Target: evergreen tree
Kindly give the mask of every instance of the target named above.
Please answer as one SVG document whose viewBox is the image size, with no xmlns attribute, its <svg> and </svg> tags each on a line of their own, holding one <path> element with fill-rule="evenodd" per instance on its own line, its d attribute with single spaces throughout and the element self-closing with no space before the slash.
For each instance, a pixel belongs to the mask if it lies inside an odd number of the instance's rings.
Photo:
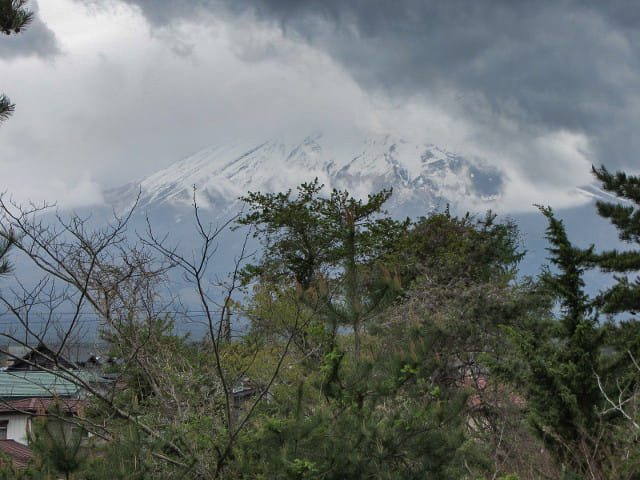
<svg viewBox="0 0 640 480">
<path fill-rule="evenodd" d="M 468 214 L 460 218 L 452 215 L 447 211 L 420 219 L 411 225 L 402 238 L 395 253 L 402 267 L 404 290 L 402 304 L 396 310 L 400 317 L 416 314 L 426 323 L 437 318 L 448 338 L 448 349 L 455 358 L 450 358 L 452 382 L 460 382 L 471 376 L 478 378 L 486 376 L 486 369 L 480 358 L 482 354 L 505 352 L 505 341 L 502 326 L 517 323 L 530 309 L 535 308 L 527 285 L 516 283 L 516 267 L 523 255 L 519 250 L 516 226 L 509 223 L 504 224 L 496 222 L 493 213 L 477 219 Z"/>
<path fill-rule="evenodd" d="M 556 300 L 559 308 L 557 320 L 541 318 L 520 329 L 511 328 L 510 333 L 516 354 L 507 377 L 515 381 L 525 394 L 529 421 L 538 437 L 542 439 L 565 473 L 566 478 L 602 478 L 611 460 L 611 438 L 606 435 L 607 429 L 601 413 L 603 402 L 595 374 L 601 371 L 604 336 L 591 301 L 585 291 L 584 273 L 594 258 L 593 247 L 585 250 L 572 246 L 561 220 L 556 219 L 551 208 L 539 208 L 548 220 L 546 235 L 549 244 L 550 260 L 556 271 L 546 267 L 540 277 L 542 291 Z M 504 374 L 510 367 L 497 366 L 494 371 Z"/>
<path fill-rule="evenodd" d="M 316 180 L 298 187 L 296 197 L 292 198 L 291 191 L 276 194 L 251 193 L 242 200 L 250 207 L 250 212 L 239 220 L 240 225 L 252 225 L 264 246 L 263 256 L 258 264 L 249 266 L 245 271 L 248 278 L 279 279 L 284 276 L 296 282 L 302 292 L 309 294 L 319 313 L 326 322 L 327 332 L 326 348 L 332 350 L 339 326 L 347 326 L 353 330 L 356 358 L 360 352 L 361 333 L 367 322 L 382 310 L 395 296 L 399 288 L 399 279 L 381 262 L 385 254 L 393 249 L 401 231 L 406 227 L 407 223 L 397 222 L 383 215 L 383 206 L 390 196 L 392 191 L 385 190 L 369 196 L 366 202 L 352 197 L 345 191 L 333 190 L 328 198 L 321 195 L 322 185 Z"/>
<path fill-rule="evenodd" d="M 11 232 L 7 232 L 6 234 L 0 234 L 0 276 L 7 274 L 11 271 L 11 265 L 6 257 L 7 257 L 8 253 L 12 246 L 15 242 L 15 238 Z"/>
<path fill-rule="evenodd" d="M 235 468 L 242 477 L 293 479 L 358 479 L 373 478 L 396 479 L 464 479 L 466 468 L 478 462 L 473 454 L 465 449 L 465 432 L 464 417 L 461 413 L 465 405 L 466 395 L 459 390 L 440 383 L 439 371 L 444 367 L 442 359 L 435 355 L 443 336 L 435 325 L 406 319 L 402 333 L 406 341 L 402 346 L 394 331 L 386 330 L 370 341 L 360 359 L 356 360 L 353 353 L 335 350 L 326 354 L 321 363 L 305 370 L 304 375 L 276 390 L 253 429 L 238 446 L 234 456 L 237 460 Z"/>
<path fill-rule="evenodd" d="M 54 405 L 46 415 L 33 420 L 29 438 L 29 446 L 33 452 L 36 460 L 32 466 L 32 473 L 34 478 L 38 478 L 38 472 L 48 475 L 63 475 L 66 480 L 73 478 L 73 474 L 80 471 L 87 461 L 89 453 L 89 446 L 86 431 L 72 421 L 65 419 L 65 414 L 61 405 Z"/>
<path fill-rule="evenodd" d="M 297 278 L 295 267 L 315 265 L 299 271 L 311 272 L 308 291 L 318 291 L 324 280 L 326 292 L 333 288 L 334 296 L 326 300 L 341 307 L 349 280 L 347 259 L 352 259 L 353 244 L 368 254 L 357 257 L 358 284 L 361 295 L 375 288 L 375 279 L 381 276 L 380 264 L 387 266 L 388 275 L 405 288 L 396 290 L 392 300 L 379 303 L 376 315 L 367 324 L 368 334 L 358 354 L 345 347 L 344 331 L 334 330 L 331 344 L 275 392 L 262 421 L 237 453 L 243 471 L 281 478 L 462 478 L 464 467 L 481 473 L 491 468 L 475 455 L 479 443 L 493 441 L 468 430 L 465 421 L 482 420 L 478 400 L 494 411 L 506 401 L 474 394 L 473 408 L 466 401 L 469 376 L 486 378 L 486 368 L 481 362 L 481 354 L 505 355 L 506 342 L 501 326 L 514 324 L 538 305 L 529 298 L 528 288 L 515 284 L 515 269 L 522 255 L 518 248 L 517 229 L 512 223 L 497 223 L 492 213 L 478 219 L 470 215 L 458 219 L 448 211 L 412 222 L 380 222 L 391 227 L 370 238 L 368 247 L 347 240 L 354 233 L 347 218 L 337 222 L 322 215 L 324 203 L 336 197 L 318 199 L 319 185 L 315 185 L 313 209 L 304 197 L 309 185 L 301 187 L 297 199 L 286 193 L 267 197 L 254 196 L 262 210 L 251 210 L 254 220 L 263 213 L 270 221 L 259 225 L 259 234 L 268 252 L 254 269 L 263 278 L 253 296 L 250 318 L 268 322 L 271 328 L 262 330 L 274 340 L 273 332 L 284 332 L 293 324 L 291 312 L 300 312 L 285 282 L 264 283 L 265 277 Z M 498 424 L 492 447 L 503 455 L 506 434 Z M 332 312 L 320 302 L 315 313 L 331 325 Z M 301 365 L 308 356 L 303 351 L 290 364 Z M 477 438 L 465 443 L 466 432 Z M 306 307 L 315 307 L 308 297 Z"/>
<path fill-rule="evenodd" d="M 623 172 L 612 174 L 603 166 L 598 169 L 594 168 L 593 173 L 602 183 L 603 189 L 614 194 L 623 201 L 611 202 L 598 201 L 596 205 L 599 215 L 609 220 L 618 230 L 619 237 L 622 241 L 636 245 L 640 244 L 640 176 L 629 176 Z M 595 262 L 602 271 L 616 273 L 617 284 L 604 292 L 600 299 L 604 312 L 614 314 L 640 311 L 640 278 L 637 274 L 640 269 L 640 250 L 637 246 L 635 250 L 621 251 L 615 249 L 602 252 L 597 255 Z"/>
<path fill-rule="evenodd" d="M 407 284 L 424 275 L 433 278 L 435 282 L 443 284 L 454 282 L 461 282 L 467 284 L 486 282 L 498 282 L 503 285 L 514 280 L 518 264 L 525 254 L 520 249 L 517 226 L 512 222 L 501 223 L 496 221 L 496 215 L 489 211 L 483 217 L 477 217 L 468 213 L 461 217 L 453 216 L 447 206 L 444 212 L 420 218 L 412 223 L 406 230 L 395 250 L 399 255 L 398 263 L 402 265 L 403 283 Z"/>
<path fill-rule="evenodd" d="M 121 429 L 118 436 L 105 443 L 94 448 L 92 457 L 88 461 L 82 478 L 88 480 L 146 480 L 154 478 L 161 478 L 166 479 L 170 478 L 169 472 L 165 470 L 159 475 L 154 471 L 151 453 L 148 447 L 145 443 L 149 443 L 147 437 L 132 426 L 129 425 Z"/>
<path fill-rule="evenodd" d="M 607 343 L 606 367 L 599 373 L 603 382 L 603 388 L 612 388 L 611 394 L 619 395 L 623 391 L 636 391 L 640 386 L 637 370 L 629 358 L 640 358 L 640 324 L 637 317 L 640 305 L 640 177 L 629 175 L 623 172 L 610 173 L 605 167 L 593 168 L 593 173 L 601 183 L 604 190 L 615 195 L 619 200 L 610 202 L 600 201 L 596 203 L 598 214 L 602 217 L 608 219 L 617 230 L 619 239 L 631 246 L 629 250 L 611 249 L 596 253 L 586 252 L 585 265 L 592 268 L 597 267 L 603 272 L 613 274 L 616 283 L 599 294 L 593 303 L 604 313 L 610 315 L 610 322 L 606 325 Z M 614 378 L 621 391 L 614 384 Z"/>
<path fill-rule="evenodd" d="M 517 226 L 511 222 L 498 222 L 491 212 L 478 217 L 468 214 L 458 217 L 448 210 L 418 220 L 412 224 L 400 242 L 397 254 L 405 287 L 401 301 L 382 316 L 380 330 L 393 329 L 393 334 L 385 334 L 388 353 L 404 348 L 413 341 L 406 334 L 406 318 L 415 318 L 425 329 L 439 332 L 439 340 L 431 346 L 431 355 L 440 360 L 439 368 L 434 374 L 440 387 L 466 390 L 472 397 L 459 414 L 465 417 L 469 426 L 468 434 L 476 447 L 482 449 L 485 461 L 474 470 L 476 479 L 486 473 L 490 477 L 515 471 L 519 464 L 543 461 L 523 423 L 520 406 L 509 388 L 487 372 L 491 364 L 501 365 L 512 356 L 505 328 L 519 328 L 548 309 L 548 303 L 533 289 L 530 280 L 517 278 L 517 265 L 523 255 L 519 246 Z"/>
<path fill-rule="evenodd" d="M 640 308 L 640 176 L 628 175 L 624 172 L 611 173 L 605 167 L 593 168 L 593 173 L 601 183 L 604 190 L 617 196 L 619 200 L 610 202 L 598 201 L 596 205 L 599 215 L 609 220 L 617 229 L 619 239 L 629 245 L 629 249 L 611 249 L 600 252 L 594 256 L 592 264 L 604 272 L 613 274 L 616 284 L 597 295 L 596 303 L 603 312 L 612 316 L 606 326 L 607 342 L 606 369 L 599 373 L 602 388 L 609 398 L 617 398 L 621 406 L 629 409 L 629 405 L 638 405 L 638 394 L 640 390 L 640 379 L 636 363 L 640 355 L 640 323 L 637 316 Z M 637 451 L 637 434 L 632 428 L 621 434 L 621 449 L 625 446 L 624 440 L 635 439 L 632 443 L 631 451 Z M 637 470 L 639 462 L 637 456 L 627 462 Z M 638 422 L 637 411 L 631 416 Z M 619 427 L 623 432 L 625 427 Z"/>
<path fill-rule="evenodd" d="M 17 34 L 32 21 L 34 13 L 25 8 L 26 0 L 0 0 L 0 32 L 6 35 Z M 14 110 L 14 105 L 6 95 L 0 94 L 0 122 L 4 121 L 11 115 Z"/>
<path fill-rule="evenodd" d="M 552 254 L 551 261 L 560 271 L 554 274 L 546 268 L 541 277 L 543 287 L 558 299 L 561 309 L 561 318 L 554 328 L 553 353 L 537 371 L 549 389 L 540 397 L 548 397 L 541 404 L 538 412 L 540 433 L 545 425 L 551 425 L 560 437 L 567 442 L 574 441 L 585 433 L 593 433 L 599 421 L 598 405 L 602 403 L 594 373 L 599 370 L 599 357 L 602 346 L 602 333 L 598 327 L 597 317 L 594 313 L 588 296 L 584 291 L 585 284 L 583 278 L 585 266 L 593 256 L 593 247 L 586 250 L 579 249 L 571 245 L 561 221 L 555 218 L 550 208 L 541 208 L 548 220 L 547 237 L 552 246 L 547 250 Z M 555 386 L 558 395 L 548 395 Z M 555 443 L 556 439 L 550 438 L 551 442 Z"/>
</svg>

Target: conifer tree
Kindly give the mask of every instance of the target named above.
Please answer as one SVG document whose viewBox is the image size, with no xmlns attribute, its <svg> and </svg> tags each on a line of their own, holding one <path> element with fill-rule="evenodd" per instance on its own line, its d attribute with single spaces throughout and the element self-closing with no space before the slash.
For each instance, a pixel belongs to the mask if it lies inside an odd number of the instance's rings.
<svg viewBox="0 0 640 480">
<path fill-rule="evenodd" d="M 542 318 L 521 329 L 511 328 L 510 332 L 516 355 L 512 363 L 511 379 L 521 388 L 526 398 L 529 421 L 538 437 L 544 442 L 568 478 L 581 478 L 585 475 L 597 475 L 589 478 L 600 478 L 609 459 L 607 450 L 609 438 L 603 434 L 606 430 L 601 412 L 603 403 L 595 373 L 601 371 L 604 336 L 591 300 L 585 291 L 584 273 L 594 258 L 593 247 L 582 249 L 575 247 L 569 240 L 562 221 L 555 218 L 552 208 L 539 207 L 548 220 L 546 237 L 550 245 L 547 249 L 551 255 L 549 259 L 555 270 L 545 267 L 540 277 L 542 291 L 556 300 L 559 310 L 556 320 Z M 505 373 L 499 365 L 495 371 Z"/>
<path fill-rule="evenodd" d="M 245 200 L 251 210 L 239 222 L 254 227 L 265 248 L 262 259 L 246 271 L 251 276 L 260 277 L 262 287 L 272 277 L 297 285 L 300 299 L 323 320 L 324 342 L 290 386 L 276 393 L 267 409 L 269 414 L 239 449 L 240 468 L 248 474 L 260 473 L 270 478 L 459 478 L 464 465 L 462 447 L 465 440 L 462 411 L 467 397 L 456 389 L 440 383 L 437 373 L 444 367 L 432 350 L 442 339 L 442 333 L 431 325 L 406 319 L 400 328 L 403 339 L 396 338 L 396 329 L 376 327 L 376 335 L 360 338 L 361 333 L 373 326 L 373 319 L 385 314 L 400 292 L 400 278 L 394 267 L 400 263 L 400 239 L 410 226 L 410 222 L 397 222 L 383 215 L 382 208 L 392 192 L 383 191 L 364 200 L 356 200 L 346 192 L 334 191 L 324 197 L 318 180 L 300 186 L 295 196 L 289 192 L 277 194 L 251 193 Z M 345 332 L 340 326 L 349 326 L 353 333 L 353 349 L 345 346 Z M 303 351 L 302 358 L 311 358 Z"/>
<path fill-rule="evenodd" d="M 65 412 L 60 404 L 55 404 L 45 416 L 34 419 L 29 437 L 29 445 L 37 460 L 37 469 L 48 475 L 63 474 L 65 479 L 69 480 L 74 473 L 82 469 L 87 460 L 89 452 L 86 433 L 81 427 L 65 420 Z"/>
<path fill-rule="evenodd" d="M 385 329 L 377 335 L 357 362 L 352 352 L 335 350 L 327 354 L 321 363 L 305 370 L 304 375 L 275 392 L 255 428 L 246 435 L 236 454 L 239 477 L 298 479 L 363 479 L 367 478 L 410 479 L 430 478 L 443 480 L 465 478 L 465 470 L 479 459 L 465 449 L 465 425 L 462 413 L 467 399 L 465 394 L 440 382 L 440 371 L 446 367 L 436 353 L 444 337 L 436 326 L 412 319 L 405 319 L 401 333 L 407 341 L 400 347 L 396 330 Z"/>
<path fill-rule="evenodd" d="M 595 262 L 601 270 L 616 274 L 617 284 L 604 292 L 600 299 L 604 313 L 615 314 L 640 311 L 640 278 L 637 274 L 640 270 L 640 250 L 638 246 L 640 242 L 640 176 L 629 176 L 623 172 L 611 173 L 602 165 L 599 169 L 593 168 L 593 173 L 602 183 L 603 189 L 616 195 L 622 201 L 612 202 L 598 201 L 596 205 L 599 215 L 609 220 L 618 230 L 619 238 L 623 241 L 637 246 L 634 250 L 622 251 L 615 249 L 602 252 L 597 255 Z"/>
<path fill-rule="evenodd" d="M 20 33 L 22 29 L 26 27 L 33 19 L 33 12 L 25 8 L 26 0 L 0 0 L 0 32 L 7 35 Z M 0 122 L 4 121 L 11 115 L 15 107 L 6 95 L 0 93 Z"/>
<path fill-rule="evenodd" d="M 25 8 L 26 0 L 0 0 L 0 32 L 6 35 L 17 34 L 33 20 L 33 12 Z M 0 236 L 0 275 L 7 274 L 10 270 L 10 265 L 5 257 L 11 247 L 16 242 L 12 232 L 6 232 Z M 13 113 L 15 106 L 5 94 L 0 94 L 0 123 L 8 118 Z"/>
<path fill-rule="evenodd" d="M 395 240 L 406 224 L 381 215 L 384 203 L 389 199 L 392 191 L 386 190 L 369 196 L 366 202 L 352 197 L 345 191 L 333 190 L 328 198 L 321 195 L 322 185 L 316 180 L 298 187 L 296 197 L 291 196 L 291 191 L 275 194 L 251 193 L 243 199 L 251 211 L 239 220 L 240 224 L 253 226 L 264 247 L 263 257 L 257 264 L 249 266 L 245 271 L 248 277 L 278 278 L 285 275 L 297 283 L 302 292 L 311 292 L 316 306 L 327 323 L 327 349 L 332 350 L 338 327 L 347 326 L 353 329 L 356 358 L 360 351 L 360 335 L 365 323 L 393 299 L 399 288 L 399 279 L 380 262 L 385 253 L 392 249 Z"/>
<path fill-rule="evenodd" d="M 6 257 L 10 249 L 14 243 L 16 238 L 9 232 L 5 235 L 0 235 L 0 276 L 7 274 L 11 271 L 11 266 Z"/>
<path fill-rule="evenodd" d="M 592 264 L 604 272 L 613 274 L 616 284 L 597 295 L 596 302 L 603 312 L 612 316 L 607 326 L 607 336 L 608 350 L 606 369 L 599 373 L 603 397 L 619 399 L 620 405 L 633 405 L 637 401 L 640 384 L 636 359 L 640 358 L 640 323 L 637 315 L 640 310 L 640 176 L 628 175 L 624 172 L 611 173 L 605 167 L 593 168 L 593 173 L 600 182 L 604 190 L 617 196 L 618 200 L 610 202 L 598 201 L 596 205 L 600 216 L 609 220 L 617 229 L 619 239 L 630 245 L 631 249 L 611 249 L 600 252 L 593 257 Z"/>
<path fill-rule="evenodd" d="M 540 428 L 549 423 L 565 441 L 574 440 L 586 431 L 592 432 L 599 419 L 597 407 L 601 399 L 594 374 L 599 368 L 599 352 L 602 346 L 602 335 L 598 327 L 597 317 L 594 313 L 588 295 L 584 292 L 585 283 L 583 279 L 586 264 L 593 255 L 593 247 L 585 250 L 574 247 L 569 240 L 562 222 L 554 217 L 551 208 L 540 208 L 548 220 L 547 238 L 551 245 L 547 250 L 552 254 L 551 261 L 560 271 L 555 275 L 546 268 L 541 277 L 542 282 L 547 291 L 558 299 L 561 309 L 561 316 L 554 329 L 554 336 L 551 356 L 542 360 L 538 372 L 544 381 L 548 381 L 547 388 L 558 388 L 557 395 L 549 395 L 549 390 L 541 397 L 551 397 L 543 401 L 538 412 L 540 416 Z"/>
</svg>

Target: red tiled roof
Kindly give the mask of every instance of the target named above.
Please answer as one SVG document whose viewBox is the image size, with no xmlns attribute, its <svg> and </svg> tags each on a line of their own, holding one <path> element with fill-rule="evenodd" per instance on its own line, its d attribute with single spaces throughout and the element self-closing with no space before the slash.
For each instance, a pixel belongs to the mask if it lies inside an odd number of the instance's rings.
<svg viewBox="0 0 640 480">
<path fill-rule="evenodd" d="M 88 405 L 88 400 L 84 399 L 60 398 L 43 398 L 33 397 L 16 400 L 10 400 L 4 401 L 0 400 L 0 414 L 21 412 L 39 414 L 47 412 L 55 405 L 59 405 L 64 412 L 77 414 Z"/>
<path fill-rule="evenodd" d="M 13 440 L 0 440 L 0 450 L 10 456 L 13 460 L 14 466 L 21 469 L 26 467 L 29 460 L 33 458 L 33 454 L 28 447 Z"/>
<path fill-rule="evenodd" d="M 470 406 L 475 408 L 485 406 L 498 407 L 503 406 L 501 401 L 490 396 L 486 400 L 482 395 L 487 389 L 489 385 L 485 377 L 473 378 L 469 377 L 465 377 L 460 386 L 468 388 L 470 390 L 471 394 L 469 401 Z M 507 397 L 513 404 L 519 408 L 526 408 L 526 401 L 522 396 L 516 393 L 512 393 L 506 392 Z M 497 388 L 497 392 L 501 394 L 505 394 L 505 387 L 501 384 L 497 384 L 492 387 Z"/>
</svg>

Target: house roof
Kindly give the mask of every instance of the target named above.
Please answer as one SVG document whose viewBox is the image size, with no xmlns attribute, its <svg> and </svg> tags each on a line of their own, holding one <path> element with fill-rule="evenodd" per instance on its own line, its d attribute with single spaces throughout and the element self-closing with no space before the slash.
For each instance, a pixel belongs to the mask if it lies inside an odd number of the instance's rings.
<svg viewBox="0 0 640 480">
<path fill-rule="evenodd" d="M 67 379 L 53 373 L 34 370 L 36 371 L 6 371 L 0 372 L 0 398 L 5 399 L 12 399 L 40 397 L 78 398 L 82 392 L 83 389 L 75 383 Z M 80 371 L 73 371 L 72 373 L 84 382 L 93 384 L 100 383 L 110 383 L 110 381 L 97 376 L 88 372 Z"/>
<path fill-rule="evenodd" d="M 19 412 L 29 414 L 42 414 L 48 411 L 55 406 L 59 406 L 63 412 L 77 414 L 89 404 L 88 399 L 66 398 L 25 398 L 21 399 L 4 401 L 0 400 L 0 414 L 14 413 Z"/>
<path fill-rule="evenodd" d="M 43 367 L 51 369 L 56 368 L 62 368 L 71 369 L 75 368 L 74 364 L 55 352 L 44 344 L 40 343 L 37 347 L 30 350 L 23 356 L 20 358 L 15 360 L 7 369 L 7 371 L 30 370 L 38 370 Z"/>
<path fill-rule="evenodd" d="M 519 408 L 525 408 L 526 402 L 524 398 L 516 393 L 509 392 L 505 392 L 506 387 L 499 383 L 490 384 L 485 377 L 474 378 L 466 377 L 460 385 L 467 388 L 473 393 L 469 398 L 469 406 L 475 409 L 480 409 L 488 407 L 492 408 L 505 406 L 504 398 L 508 398 L 513 405 Z M 495 396 L 496 390 L 499 394 L 497 399 Z"/>
<path fill-rule="evenodd" d="M 20 469 L 25 468 L 29 460 L 33 459 L 33 453 L 28 447 L 13 440 L 0 440 L 0 450 L 10 456 L 13 460 L 14 466 Z"/>
</svg>

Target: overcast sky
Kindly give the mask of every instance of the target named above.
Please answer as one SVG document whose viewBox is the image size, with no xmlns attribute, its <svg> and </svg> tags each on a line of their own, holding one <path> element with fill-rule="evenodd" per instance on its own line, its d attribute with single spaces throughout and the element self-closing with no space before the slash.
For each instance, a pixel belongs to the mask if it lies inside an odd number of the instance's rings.
<svg viewBox="0 0 640 480">
<path fill-rule="evenodd" d="M 518 211 L 538 201 L 561 207 L 585 201 L 574 193 L 575 186 L 589 184 L 591 163 L 638 173 L 640 165 L 640 7 L 638 2 L 466 0 L 101 0 L 31 0 L 38 20 L 20 35 L 0 38 L 0 89 L 17 104 L 14 116 L 0 126 L 0 188 L 20 198 L 57 200 L 67 206 L 101 202 L 101 189 L 134 181 L 208 145 L 248 138 L 259 140 L 276 136 L 359 129 L 424 139 L 456 153 L 479 158 L 502 169 L 512 186 L 505 204 Z"/>
</svg>

